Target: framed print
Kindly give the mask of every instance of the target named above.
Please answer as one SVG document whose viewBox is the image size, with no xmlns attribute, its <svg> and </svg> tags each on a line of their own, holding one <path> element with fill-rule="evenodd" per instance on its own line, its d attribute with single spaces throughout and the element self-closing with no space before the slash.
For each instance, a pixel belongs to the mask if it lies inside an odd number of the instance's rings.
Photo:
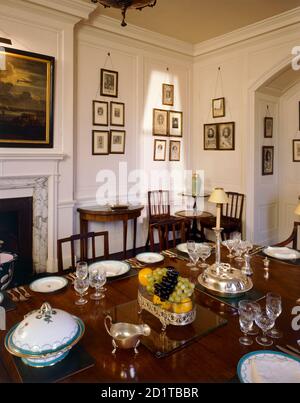
<svg viewBox="0 0 300 403">
<path fill-rule="evenodd" d="M 181 157 L 181 142 L 179 141 L 170 141 L 169 159 L 171 161 L 180 161 Z"/>
<path fill-rule="evenodd" d="M 125 147 L 126 133 L 125 131 L 111 130 L 110 135 L 110 153 L 113 154 L 125 154 Z"/>
<path fill-rule="evenodd" d="M 267 138 L 273 138 L 273 118 L 271 117 L 265 117 L 264 124 L 264 137 Z"/>
<path fill-rule="evenodd" d="M 92 154 L 95 155 L 109 155 L 110 132 L 108 131 L 93 131 L 92 148 Z"/>
<path fill-rule="evenodd" d="M 165 161 L 166 159 L 166 140 L 155 140 L 154 147 L 154 161 Z"/>
<path fill-rule="evenodd" d="M 300 140 L 293 140 L 293 162 L 300 162 Z"/>
<path fill-rule="evenodd" d="M 235 123 L 233 122 L 228 122 L 230 123 L 226 123 L 218 124 L 218 149 L 220 150 L 227 151 L 234 150 L 235 148 Z"/>
<path fill-rule="evenodd" d="M 213 99 L 212 102 L 212 106 L 213 118 L 218 118 L 225 117 L 226 113 L 225 112 L 225 98 L 220 98 L 216 99 Z"/>
<path fill-rule="evenodd" d="M 101 96 L 112 97 L 118 98 L 118 72 L 104 69 L 101 69 L 100 91 Z"/>
<path fill-rule="evenodd" d="M 153 135 L 156 136 L 168 136 L 168 111 L 158 109 L 154 109 L 153 112 Z"/>
<path fill-rule="evenodd" d="M 205 125 L 204 126 L 204 150 L 217 150 L 218 148 L 218 129 L 217 124 L 207 124 Z"/>
<path fill-rule="evenodd" d="M 110 125 L 113 126 L 117 126 L 124 127 L 125 125 L 125 105 L 124 103 L 112 102 L 110 104 Z"/>
<path fill-rule="evenodd" d="M 93 125 L 96 126 L 108 126 L 108 102 L 97 101 L 93 101 Z"/>
<path fill-rule="evenodd" d="M 176 137 L 182 137 L 183 135 L 183 114 L 182 112 L 170 111 L 169 114 L 169 136 Z"/>
<path fill-rule="evenodd" d="M 262 175 L 264 176 L 269 175 L 273 175 L 274 173 L 274 146 L 263 146 L 262 153 Z"/>
<path fill-rule="evenodd" d="M 168 106 L 174 106 L 174 85 L 167 84 L 163 84 L 162 94 L 162 104 Z"/>
<path fill-rule="evenodd" d="M 0 147 L 29 148 L 53 148 L 53 115 L 54 93 L 54 75 L 55 61 L 54 57 L 18 50 L 10 48 L 0 47 L 0 56 L 3 60 L 3 69 L 0 69 Z"/>
</svg>

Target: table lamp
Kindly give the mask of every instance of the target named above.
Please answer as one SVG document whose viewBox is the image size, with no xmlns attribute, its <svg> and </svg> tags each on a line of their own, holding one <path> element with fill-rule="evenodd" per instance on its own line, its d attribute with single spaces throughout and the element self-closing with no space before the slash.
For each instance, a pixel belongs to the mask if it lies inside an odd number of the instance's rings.
<svg viewBox="0 0 300 403">
<path fill-rule="evenodd" d="M 216 226 L 214 229 L 216 236 L 216 267 L 217 269 L 221 262 L 221 233 L 223 229 L 222 227 L 221 229 L 221 216 L 222 208 L 223 204 L 227 204 L 230 202 L 229 201 L 228 197 L 223 188 L 216 188 L 212 193 L 209 199 L 209 202 L 217 205 L 217 211 Z"/>
</svg>

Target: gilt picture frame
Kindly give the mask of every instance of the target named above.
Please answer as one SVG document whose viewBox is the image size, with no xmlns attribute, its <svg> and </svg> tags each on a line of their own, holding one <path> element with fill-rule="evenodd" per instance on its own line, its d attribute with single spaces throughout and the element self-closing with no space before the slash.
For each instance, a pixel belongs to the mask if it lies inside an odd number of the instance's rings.
<svg viewBox="0 0 300 403">
<path fill-rule="evenodd" d="M 0 147 L 21 148 L 53 148 L 54 95 L 54 89 L 55 57 L 10 48 L 0 47 L 0 57 L 4 68 L 0 70 Z"/>
<path fill-rule="evenodd" d="M 178 141 L 171 140 L 169 146 L 169 161 L 174 162 L 179 162 L 181 158 L 181 143 L 182 142 Z"/>
<path fill-rule="evenodd" d="M 225 103 L 225 98 L 224 97 L 222 98 L 213 99 L 212 102 L 212 110 L 213 118 L 221 118 L 226 116 Z"/>
<path fill-rule="evenodd" d="M 183 137 L 183 114 L 182 112 L 174 111 L 169 111 L 169 116 L 168 123 L 169 121 L 168 128 L 168 133 L 170 137 Z"/>
<path fill-rule="evenodd" d="M 154 145 L 154 161 L 162 161 L 160 162 L 166 161 L 166 155 L 167 141 L 165 140 L 155 140 Z"/>
<path fill-rule="evenodd" d="M 162 87 L 162 104 L 166 106 L 174 106 L 174 85 L 168 84 L 163 84 Z"/>
<path fill-rule="evenodd" d="M 153 112 L 153 136 L 168 136 L 168 111 L 160 109 L 154 109 Z"/>
</svg>

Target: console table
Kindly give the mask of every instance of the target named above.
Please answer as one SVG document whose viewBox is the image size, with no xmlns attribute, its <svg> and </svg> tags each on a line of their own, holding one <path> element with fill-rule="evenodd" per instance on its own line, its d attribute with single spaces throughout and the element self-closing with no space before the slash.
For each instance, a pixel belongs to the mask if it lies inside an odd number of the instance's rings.
<svg viewBox="0 0 300 403">
<path fill-rule="evenodd" d="M 123 246 L 124 260 L 127 256 L 127 238 L 128 220 L 134 220 L 134 232 L 133 245 L 134 251 L 136 248 L 136 243 L 137 221 L 138 217 L 140 217 L 144 206 L 130 206 L 126 209 L 121 209 L 113 210 L 108 206 L 98 206 L 94 207 L 80 208 L 77 210 L 80 215 L 80 233 L 88 233 L 88 222 L 98 222 L 102 223 L 122 221 L 123 223 Z"/>
</svg>

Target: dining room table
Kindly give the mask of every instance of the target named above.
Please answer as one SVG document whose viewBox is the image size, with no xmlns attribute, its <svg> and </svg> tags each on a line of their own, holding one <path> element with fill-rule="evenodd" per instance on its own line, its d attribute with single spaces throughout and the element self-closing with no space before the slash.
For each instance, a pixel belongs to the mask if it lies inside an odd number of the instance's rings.
<svg viewBox="0 0 300 403">
<path fill-rule="evenodd" d="M 7 329 L 20 322 L 27 313 L 40 308 L 46 300 L 53 308 L 62 309 L 82 319 L 85 325 L 85 333 L 79 344 L 94 359 L 94 365 L 84 371 L 70 375 L 60 382 L 65 383 L 170 383 L 229 383 L 236 379 L 238 362 L 246 353 L 264 349 L 254 341 L 253 346 L 243 346 L 238 342 L 241 335 L 238 310 L 211 295 L 195 289 L 195 303 L 225 320 L 226 324 L 207 334 L 195 339 L 183 347 L 160 359 L 142 344 L 139 348 L 139 354 L 135 355 L 132 350 L 118 350 L 116 354 L 112 355 L 112 341 L 104 326 L 104 319 L 108 312 L 112 312 L 118 307 L 136 301 L 138 292 L 138 274 L 129 277 L 108 281 L 104 300 L 98 301 L 89 300 L 87 304 L 80 307 L 74 304 L 77 297 L 71 281 L 61 292 L 46 295 L 32 292 L 30 288 L 24 287 L 32 296 L 25 301 L 16 303 L 16 309 L 7 313 Z M 255 289 L 261 294 L 260 303 L 265 304 L 265 295 L 270 291 L 281 295 L 283 303 L 283 312 L 275 324 L 283 333 L 283 338 L 275 341 L 273 346 L 268 349 L 276 349 L 275 344 L 296 346 L 300 333 L 292 329 L 293 311 L 300 296 L 300 267 L 271 259 L 268 273 L 264 269 L 263 256 L 254 255 L 251 262 L 254 273 L 252 279 Z M 5 349 L 4 342 L 6 331 L 0 331 L 1 344 L 0 373 L 0 382 L 22 382 L 15 363 L 15 358 Z M 202 269 L 193 272 L 187 266 L 188 260 L 180 255 L 165 256 L 164 262 L 152 267 L 174 267 L 185 277 L 196 283 Z M 228 251 L 222 246 L 222 261 L 236 264 L 226 258 Z M 179 337 L 184 328 L 178 327 L 176 331 Z M 211 265 L 214 261 L 213 254 L 208 261 Z M 136 265 L 136 272 L 143 266 Z M 118 321 L 127 320 L 119 316 Z"/>
</svg>

